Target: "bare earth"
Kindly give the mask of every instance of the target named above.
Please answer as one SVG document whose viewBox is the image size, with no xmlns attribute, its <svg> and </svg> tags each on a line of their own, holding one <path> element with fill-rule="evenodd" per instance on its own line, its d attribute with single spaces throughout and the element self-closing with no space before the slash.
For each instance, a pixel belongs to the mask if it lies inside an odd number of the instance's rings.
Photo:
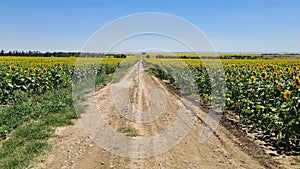
<svg viewBox="0 0 300 169">
<path fill-rule="evenodd" d="M 197 118 L 188 134 L 175 147 L 164 153 L 147 158 L 131 158 L 115 155 L 102 148 L 89 138 L 87 134 L 80 124 L 79 120 L 74 120 L 74 125 L 56 128 L 56 133 L 57 137 L 50 139 L 49 142 L 53 146 L 53 150 L 42 155 L 32 166 L 32 168 L 73 168 L 77 169 L 86 168 L 132 168 L 134 169 L 143 168 L 219 168 L 247 168 L 251 169 L 268 168 L 300 168 L 295 157 L 291 158 L 284 155 L 278 156 L 270 156 L 268 152 L 245 136 L 225 122 L 220 124 L 217 129 L 205 143 L 199 143 L 199 136 L 205 120 L 207 116 L 206 112 L 201 110 L 198 106 L 186 100 L 182 100 L 162 82 L 160 80 L 144 71 L 141 63 L 137 63 L 129 72 L 138 70 L 140 71 L 131 84 L 129 96 L 133 106 L 142 111 L 150 110 L 151 105 L 147 98 L 150 93 L 153 89 L 160 89 L 166 97 L 166 106 L 162 115 L 152 122 L 139 124 L 128 120 L 119 113 L 116 108 L 112 99 L 111 90 L 112 83 L 99 90 L 91 97 L 86 100 L 87 105 L 96 101 L 90 98 L 96 98 L 98 108 L 102 111 L 102 115 L 111 127 L 117 131 L 118 128 L 132 126 L 138 130 L 139 136 L 134 138 L 148 138 L 164 132 L 179 116 L 182 105 L 188 105 L 187 107 L 196 114 Z M 82 118 L 88 117 L 89 112 L 96 111 L 88 107 Z M 147 149 L 155 148 L 155 144 Z"/>
</svg>

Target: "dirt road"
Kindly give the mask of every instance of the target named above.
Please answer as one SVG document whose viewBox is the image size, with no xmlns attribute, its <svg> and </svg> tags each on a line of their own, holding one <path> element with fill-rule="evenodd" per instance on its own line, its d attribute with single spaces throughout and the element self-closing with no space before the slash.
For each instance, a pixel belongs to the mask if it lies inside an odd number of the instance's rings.
<svg viewBox="0 0 300 169">
<path fill-rule="evenodd" d="M 61 127 L 56 129 L 56 137 L 48 141 L 54 146 L 52 151 L 43 155 L 32 167 L 37 168 L 118 168 L 195 168 L 259 168 L 297 168 L 296 164 L 292 165 L 290 161 L 284 159 L 284 157 L 271 157 L 254 144 L 247 142 L 243 136 L 235 134 L 237 132 L 220 125 L 207 141 L 200 144 L 199 139 L 200 132 L 204 126 L 203 123 L 208 115 L 196 105 L 184 99 L 182 99 L 168 88 L 165 84 L 155 77 L 147 73 L 143 68 L 140 61 L 129 71 L 127 76 L 118 83 L 121 86 L 129 85 L 128 92 L 128 96 L 129 102 L 132 107 L 125 110 L 125 115 L 119 114 L 123 109 L 115 105 L 121 100 L 116 100 L 117 97 L 111 93 L 123 91 L 119 90 L 112 91 L 114 84 L 110 84 L 90 95 L 87 99 L 85 104 L 90 105 L 81 118 L 90 123 L 86 124 L 80 120 L 75 120 L 72 126 Z M 194 123 L 182 125 L 187 129 L 181 132 L 188 131 L 186 136 L 180 135 L 177 139 L 171 136 L 165 138 L 162 142 L 170 139 L 169 151 L 152 138 L 158 135 L 165 135 L 172 126 L 181 116 L 182 112 L 194 114 Z M 85 125 L 97 126 L 100 117 L 104 119 L 111 129 L 115 132 L 129 139 L 123 139 L 122 146 L 112 150 L 108 143 L 106 150 L 99 146 L 99 139 L 108 140 L 115 145 L 120 145 L 120 142 L 115 142 L 114 135 L 105 135 L 104 129 L 98 128 L 94 131 L 84 131 L 91 129 Z M 139 136 L 133 138 L 126 136 L 126 133 L 117 132 L 118 129 L 129 127 L 137 129 Z M 137 142 L 144 139 L 152 140 L 146 146 Z M 136 155 L 135 158 L 124 157 L 124 155 Z M 156 103 L 158 97 L 165 102 Z M 111 153 L 110 150 L 114 151 L 122 156 Z M 149 99 L 148 95 L 152 95 L 154 99 Z M 161 115 L 156 111 L 150 109 L 162 111 Z M 179 129 L 174 128 L 173 132 L 178 132 Z M 139 113 L 152 113 L 152 115 L 142 114 Z M 128 83 L 129 78 L 132 78 L 132 82 Z M 155 108 L 154 104 L 161 104 Z M 133 150 L 137 150 L 137 154 L 134 154 Z M 159 116 L 155 119 L 150 119 L 155 116 Z M 161 92 L 152 93 L 153 90 Z M 94 108 L 96 102 L 97 109 Z M 98 132 L 93 136 L 93 132 Z M 143 158 L 148 155 L 151 157 Z M 166 150 L 166 152 L 160 152 Z"/>
</svg>

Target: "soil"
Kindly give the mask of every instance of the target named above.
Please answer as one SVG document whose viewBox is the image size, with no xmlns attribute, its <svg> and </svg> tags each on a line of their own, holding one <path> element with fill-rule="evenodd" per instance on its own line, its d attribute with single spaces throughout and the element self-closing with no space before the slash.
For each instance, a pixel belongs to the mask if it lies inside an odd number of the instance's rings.
<svg viewBox="0 0 300 169">
<path fill-rule="evenodd" d="M 191 111 L 196 118 L 188 133 L 180 138 L 180 142 L 167 151 L 159 154 L 148 157 L 139 157 L 131 158 L 114 154 L 98 145 L 96 140 L 89 133 L 79 120 L 74 120 L 74 125 L 58 127 L 55 132 L 56 136 L 48 141 L 54 148 L 49 152 L 44 153 L 31 167 L 34 168 L 72 168 L 76 169 L 87 168 L 134 168 L 206 168 L 247 168 L 251 169 L 270 168 L 300 168 L 299 161 L 299 156 L 273 155 L 267 148 L 262 146 L 252 138 L 239 130 L 231 123 L 223 117 L 215 130 L 208 139 L 201 143 L 199 141 L 199 137 L 202 130 L 208 127 L 207 121 L 208 113 L 205 109 L 199 108 L 199 105 L 181 97 L 170 88 L 161 80 L 149 74 L 144 70 L 141 62 L 139 62 L 128 71 L 128 75 L 134 75 L 132 82 L 130 82 L 129 97 L 132 106 L 137 110 L 146 112 L 152 108 L 154 102 L 147 98 L 155 88 L 160 90 L 165 97 L 165 108 L 158 118 L 150 122 L 144 123 L 137 123 L 124 117 L 117 109 L 113 100 L 112 91 L 113 84 L 109 84 L 93 93 L 88 95 L 87 99 L 84 104 L 90 105 L 96 102 L 98 108 L 101 112 L 102 117 L 106 120 L 108 125 L 117 132 L 119 128 L 131 126 L 137 129 L 139 136 L 133 138 L 137 139 L 150 138 L 164 133 L 180 116 L 181 110 Z M 89 114 L 95 111 L 92 107 L 88 107 L 85 113 L 82 114 L 81 118 L 89 118 L 92 125 L 97 119 L 90 118 Z M 153 147 L 137 147 L 141 149 L 149 149 L 155 151 L 159 148 L 153 143 Z M 136 147 L 132 142 L 124 142 L 124 147 Z M 125 78 L 118 83 L 128 83 L 127 79 Z M 136 111 L 132 111 L 132 117 L 139 117 L 133 115 Z M 126 133 L 119 133 L 126 136 Z M 102 137 L 108 137 L 103 134 Z"/>
</svg>

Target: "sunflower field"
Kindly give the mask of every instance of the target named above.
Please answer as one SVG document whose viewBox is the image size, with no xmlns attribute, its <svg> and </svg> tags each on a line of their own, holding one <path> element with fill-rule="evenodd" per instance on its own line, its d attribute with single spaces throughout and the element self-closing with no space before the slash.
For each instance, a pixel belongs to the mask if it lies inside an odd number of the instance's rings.
<svg viewBox="0 0 300 169">
<path fill-rule="evenodd" d="M 72 84 L 75 84 L 92 76 L 95 77 L 95 84 L 103 84 L 106 80 L 108 75 L 113 73 L 117 67 L 128 67 L 133 64 L 136 59 L 112 58 L 96 59 L 98 58 L 59 58 L 29 57 L 0 57 L 0 141 L 5 138 L 12 131 L 17 128 L 25 122 L 29 120 L 34 120 L 41 117 L 43 113 L 33 110 L 28 106 L 25 108 L 18 108 L 26 104 L 30 105 L 34 104 L 34 98 L 39 97 L 47 93 L 51 93 L 68 89 L 67 94 L 51 101 L 54 104 L 49 104 L 53 113 L 56 113 L 59 107 L 64 108 L 67 104 L 72 105 L 73 103 L 68 100 L 67 102 L 65 98 L 72 98 L 71 92 Z M 5 112 L 14 107 L 18 107 L 17 110 L 7 113 Z M 66 103 L 61 102 L 55 103 L 58 99 L 63 99 Z"/>
<path fill-rule="evenodd" d="M 200 96 L 202 100 L 209 102 L 219 98 L 211 97 L 213 83 L 210 82 L 215 79 L 226 81 L 226 88 L 224 93 L 226 94 L 226 105 L 225 109 L 234 113 L 240 122 L 248 126 L 251 132 L 260 134 L 264 140 L 272 143 L 280 151 L 288 151 L 294 149 L 299 149 L 300 135 L 300 60 L 252 60 L 222 59 L 222 65 L 210 66 L 210 76 L 207 67 L 200 59 L 154 59 L 146 58 L 144 64 L 147 70 L 159 77 L 168 81 L 181 90 L 185 94 L 195 94 Z M 213 64 L 216 61 L 211 60 Z M 209 60 L 205 60 L 206 64 Z M 223 76 L 219 75 L 223 72 Z"/>
<path fill-rule="evenodd" d="M 25 92 L 31 94 L 41 94 L 48 90 L 62 87 L 71 86 L 72 77 L 75 83 L 77 78 L 78 79 L 86 76 L 92 73 L 100 75 L 113 73 L 118 65 L 125 59 L 121 58 L 106 58 L 102 59 L 92 58 L 55 58 L 33 57 L 0 57 L 0 104 L 6 104 L 14 100 L 18 99 L 17 97 L 20 93 Z M 74 72 L 75 67 L 82 70 Z"/>
</svg>

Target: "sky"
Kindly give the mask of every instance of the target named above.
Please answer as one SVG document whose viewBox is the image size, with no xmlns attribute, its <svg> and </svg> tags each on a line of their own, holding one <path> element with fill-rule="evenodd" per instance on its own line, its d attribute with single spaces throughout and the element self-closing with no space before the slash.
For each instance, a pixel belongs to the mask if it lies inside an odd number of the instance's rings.
<svg viewBox="0 0 300 169">
<path fill-rule="evenodd" d="M 87 42 L 95 32 L 109 23 L 121 17 L 137 13 L 150 12 L 158 12 L 170 14 L 181 18 L 191 23 L 203 32 L 218 52 L 233 52 L 237 53 L 244 52 L 300 52 L 300 1 L 296 0 L 253 0 L 249 1 L 233 0 L 150 0 L 80 0 L 51 0 L 47 1 L 35 0 L 0 0 L 0 48 L 6 51 L 14 50 L 63 51 L 81 51 Z M 127 41 L 127 47 L 125 44 L 121 51 L 131 47 L 130 50 L 134 50 L 134 46 L 138 46 L 143 42 L 144 48 L 153 44 L 159 44 L 160 48 L 164 44 L 170 44 L 163 37 L 156 40 L 152 37 L 148 41 L 145 37 L 138 40 L 131 39 Z M 165 47 L 169 50 L 185 50 L 173 44 L 173 48 Z M 182 28 L 182 33 L 187 35 L 189 33 Z"/>
</svg>

